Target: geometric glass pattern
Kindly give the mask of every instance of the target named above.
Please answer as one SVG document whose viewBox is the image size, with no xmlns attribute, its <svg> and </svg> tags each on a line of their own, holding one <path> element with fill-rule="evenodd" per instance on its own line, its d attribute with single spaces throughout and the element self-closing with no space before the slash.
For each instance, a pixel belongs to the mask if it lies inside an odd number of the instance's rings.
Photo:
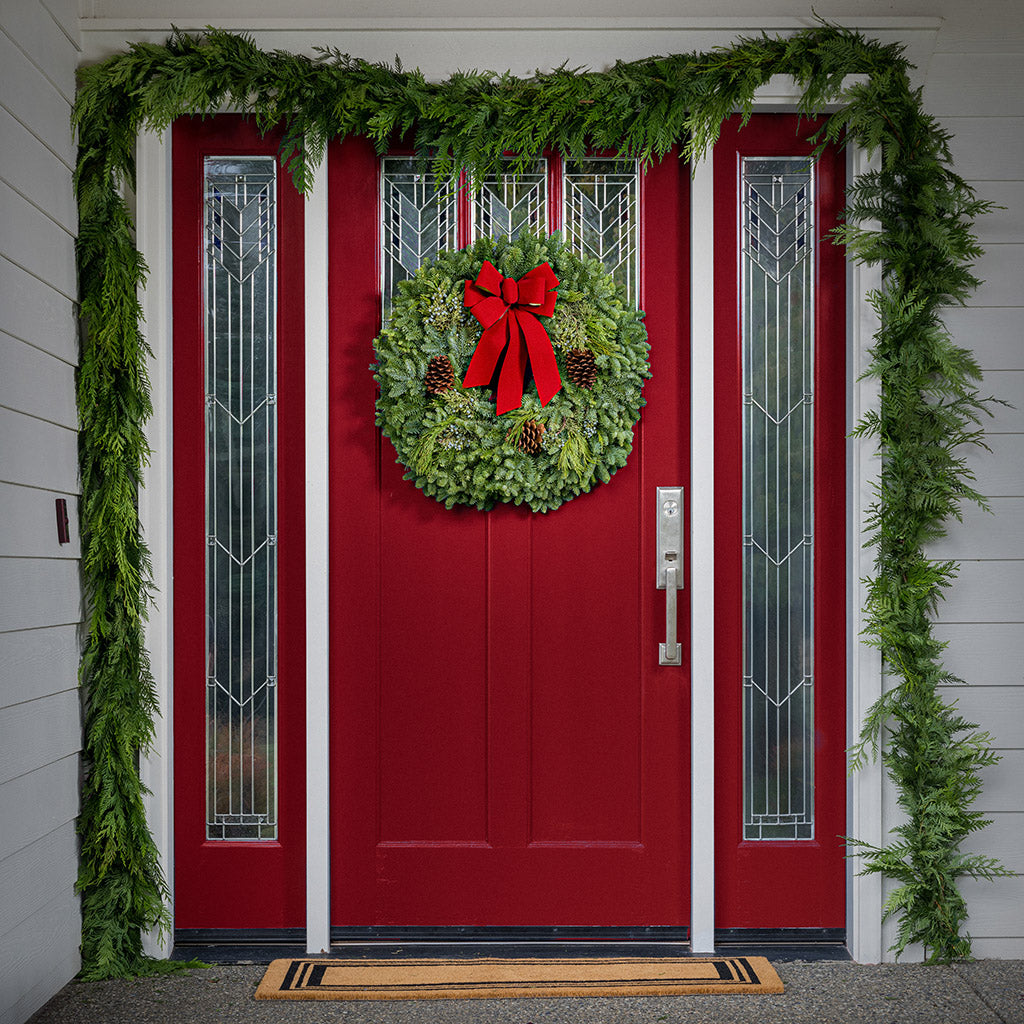
<svg viewBox="0 0 1024 1024">
<path fill-rule="evenodd" d="M 399 281 L 411 278 L 423 261 L 434 258 L 440 251 L 456 249 L 457 191 L 450 189 L 436 190 L 433 175 L 424 172 L 419 160 L 411 157 L 385 157 L 382 162 L 382 283 L 383 320 L 387 322 L 389 309 Z"/>
<path fill-rule="evenodd" d="M 480 181 L 480 186 L 473 198 L 472 238 L 490 237 L 513 240 L 524 230 L 536 235 L 547 230 L 547 176 L 545 163 L 541 160 L 517 176 L 506 174 L 489 175 Z"/>
<path fill-rule="evenodd" d="M 749 840 L 810 839 L 814 836 L 813 519 L 814 240 L 813 167 L 806 158 L 743 158 L 741 173 L 741 289 L 743 420 L 743 567 L 744 621 L 743 652 L 744 839 Z"/>
<path fill-rule="evenodd" d="M 225 840 L 277 839 L 277 733 L 276 360 L 276 159 L 269 157 L 209 157 L 204 167 L 204 277 L 206 441 L 206 726 L 206 838 Z"/>
<path fill-rule="evenodd" d="M 639 236 L 639 169 L 636 161 L 598 158 L 567 162 L 563 180 L 563 219 L 565 240 L 571 250 L 579 256 L 598 258 L 616 282 L 624 288 L 630 304 L 634 307 L 638 304 Z"/>
</svg>

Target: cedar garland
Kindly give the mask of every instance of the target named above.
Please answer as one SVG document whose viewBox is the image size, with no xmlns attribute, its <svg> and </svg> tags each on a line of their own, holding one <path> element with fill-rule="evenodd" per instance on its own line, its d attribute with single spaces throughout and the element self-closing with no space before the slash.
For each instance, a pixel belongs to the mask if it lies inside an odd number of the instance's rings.
<svg viewBox="0 0 1024 1024">
<path fill-rule="evenodd" d="M 134 142 L 139 128 L 163 129 L 179 116 L 236 108 L 254 117 L 261 129 L 283 124 L 282 155 L 299 190 L 305 190 L 329 139 L 353 133 L 370 138 L 382 151 L 395 134 L 410 134 L 441 180 L 464 168 L 477 180 L 512 150 L 524 165 L 547 146 L 571 158 L 594 146 L 651 162 L 680 142 L 687 157 L 704 155 L 733 110 L 750 115 L 754 90 L 774 74 L 791 74 L 804 89 L 800 109 L 809 114 L 838 99 L 819 140 L 860 145 L 882 156 L 881 170 L 863 175 L 850 188 L 846 225 L 837 232 L 855 260 L 882 265 L 882 287 L 871 299 L 883 322 L 873 347 L 871 372 L 881 380 L 882 404 L 858 429 L 877 440 L 883 469 L 868 529 L 878 554 L 869 599 L 870 640 L 881 649 L 891 686 L 866 719 L 853 766 L 879 747 L 908 818 L 888 847 L 864 849 L 866 867 L 898 881 L 885 910 L 900 915 L 896 952 L 921 941 L 931 961 L 946 961 L 970 955 L 959 876 L 993 877 L 1006 871 L 992 860 L 960 853 L 961 840 L 987 822 L 969 806 L 980 791 L 978 769 L 995 761 L 988 738 L 941 699 L 936 686 L 949 681 L 930 622 L 937 602 L 956 577 L 956 564 L 928 559 L 926 548 L 977 494 L 964 452 L 984 442 L 978 425 L 989 403 L 976 390 L 981 373 L 968 352 L 954 345 L 939 317 L 942 306 L 962 302 L 977 284 L 970 267 L 980 252 L 972 230 L 974 217 L 990 209 L 952 169 L 945 131 L 922 110 L 901 46 L 870 41 L 855 32 L 823 24 L 787 38 L 749 37 L 728 48 L 616 64 L 602 73 L 561 68 L 526 79 L 488 73 L 458 73 L 442 83 L 427 83 L 422 74 L 325 50 L 317 58 L 257 48 L 249 37 L 216 30 L 193 36 L 176 32 L 165 45 L 135 43 L 125 52 L 82 70 L 73 118 L 80 144 L 75 180 L 80 213 L 81 356 L 77 382 L 80 428 L 82 568 L 87 634 L 80 675 L 86 714 L 79 888 L 83 907 L 83 977 L 115 977 L 155 969 L 142 953 L 140 930 L 166 924 L 166 888 L 142 809 L 138 759 L 148 751 L 158 710 L 142 635 L 151 578 L 138 520 L 136 492 L 148 451 L 142 428 L 150 412 L 137 292 L 147 277 L 121 190 L 134 185 Z M 865 75 L 866 81 L 840 94 L 846 75 Z"/>
</svg>

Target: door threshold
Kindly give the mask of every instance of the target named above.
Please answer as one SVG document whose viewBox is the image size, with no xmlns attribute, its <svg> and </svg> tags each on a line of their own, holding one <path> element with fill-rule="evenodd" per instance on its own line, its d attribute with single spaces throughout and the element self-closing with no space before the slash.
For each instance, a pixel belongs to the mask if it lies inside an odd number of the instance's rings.
<svg viewBox="0 0 1024 1024">
<path fill-rule="evenodd" d="M 608 926 L 498 927 L 476 926 L 453 926 L 449 927 L 331 927 L 331 943 L 365 942 L 426 943 L 468 944 L 491 943 L 614 942 L 647 943 L 658 942 L 689 943 L 689 928 L 684 926 L 638 926 L 612 927 Z"/>
<path fill-rule="evenodd" d="M 329 957 L 353 959 L 385 959 L 423 956 L 459 959 L 485 954 L 490 957 L 561 957 L 598 958 L 619 956 L 674 957 L 691 955 L 685 929 L 578 929 L 580 937 L 564 934 L 577 929 L 409 929 L 333 929 Z M 266 964 L 278 958 L 305 958 L 304 929 L 265 930 L 253 929 L 183 929 L 176 932 L 172 961 L 195 959 L 215 964 Z M 716 932 L 716 951 L 719 955 L 740 956 L 763 955 L 776 962 L 852 960 L 842 930 L 803 929 L 755 930 L 730 929 Z"/>
</svg>

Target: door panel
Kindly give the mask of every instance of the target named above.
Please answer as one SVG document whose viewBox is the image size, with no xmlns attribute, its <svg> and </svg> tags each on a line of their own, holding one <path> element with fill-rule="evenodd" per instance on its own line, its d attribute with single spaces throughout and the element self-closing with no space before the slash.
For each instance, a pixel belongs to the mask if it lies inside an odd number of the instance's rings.
<svg viewBox="0 0 1024 1024">
<path fill-rule="evenodd" d="M 277 162 L 275 190 L 276 279 L 265 286 L 276 295 L 276 315 L 272 317 L 276 356 L 276 486 L 277 526 L 272 542 L 276 549 L 276 620 L 272 602 L 248 600 L 253 580 L 244 567 L 263 549 L 251 535 L 260 504 L 246 479 L 253 478 L 253 465 L 206 463 L 206 417 L 215 415 L 235 437 L 246 430 L 260 401 L 250 372 L 239 372 L 254 336 L 231 326 L 231 388 L 241 411 L 217 397 L 208 372 L 208 322 L 204 300 L 204 274 L 219 252 L 235 247 L 235 254 L 247 260 L 254 251 L 223 222 L 227 211 L 210 213 L 224 236 L 204 244 L 204 163 L 205 159 L 277 155 L 281 132 L 262 135 L 241 117 L 225 115 L 206 119 L 180 119 L 173 125 L 174 481 L 174 681 L 175 924 L 177 928 L 300 928 L 305 922 L 305 661 L 303 455 L 304 450 L 303 261 L 290 256 L 303 251 L 303 200 Z M 241 526 L 217 542 L 230 553 L 232 582 L 218 593 L 234 612 L 221 615 L 205 584 L 216 530 L 204 516 L 207 488 L 214 489 Z M 259 691 L 248 678 L 267 671 L 256 624 L 268 617 L 277 622 L 269 645 L 276 648 L 276 671 L 266 683 L 276 696 L 244 700 L 242 690 Z M 270 790 L 276 838 L 215 838 L 269 830 L 251 827 L 258 790 Z M 236 213 L 260 200 L 240 193 Z M 226 304 L 238 312 L 237 292 Z M 207 702 L 217 705 L 208 722 Z M 245 287 L 245 273 L 231 288 Z M 268 703 L 278 712 L 264 715 Z"/>
<path fill-rule="evenodd" d="M 686 168 L 673 156 L 648 173 L 642 209 L 658 212 L 641 225 L 647 251 L 658 254 L 643 269 L 654 375 L 630 463 L 606 484 L 544 516 L 515 507 L 446 510 L 403 479 L 390 444 L 373 426 L 374 384 L 367 368 L 378 323 L 376 158 L 367 145 L 350 139 L 329 153 L 331 204 L 332 695 L 332 921 L 341 926 L 511 926 L 684 925 L 688 916 L 688 667 L 659 667 L 658 642 L 665 627 L 664 596 L 654 589 L 654 488 L 687 482 L 687 368 L 688 352 Z M 680 599 L 679 623 L 688 622 L 685 590 Z"/>
<path fill-rule="evenodd" d="M 813 405 L 813 526 L 808 538 L 813 544 L 813 650 L 803 653 L 813 677 L 813 750 L 801 753 L 813 763 L 814 823 L 811 838 L 787 839 L 744 839 L 744 730 L 742 692 L 747 671 L 743 653 L 744 630 L 757 615 L 743 587 L 743 546 L 758 542 L 743 521 L 743 407 L 758 399 L 743 393 L 738 187 L 740 161 L 745 157 L 782 157 L 810 155 L 816 123 L 786 115 L 759 115 L 740 131 L 737 117 L 726 122 L 714 153 L 715 195 L 715 375 L 716 753 L 716 923 L 719 928 L 843 928 L 845 917 L 845 734 L 846 688 L 845 383 L 846 316 L 844 250 L 827 240 L 827 232 L 837 223 L 845 187 L 843 155 L 829 148 L 814 167 L 813 394 L 804 398 Z M 786 634 L 792 610 L 782 606 L 777 617 L 763 626 L 766 634 Z M 791 738 L 776 731 L 769 739 L 778 765 Z M 779 539 L 768 555 L 783 564 L 788 544 Z M 773 407 L 766 411 L 784 425 L 786 417 Z M 779 222 L 786 225 L 793 213 L 783 210 Z M 765 489 L 787 487 L 785 479 Z"/>
</svg>

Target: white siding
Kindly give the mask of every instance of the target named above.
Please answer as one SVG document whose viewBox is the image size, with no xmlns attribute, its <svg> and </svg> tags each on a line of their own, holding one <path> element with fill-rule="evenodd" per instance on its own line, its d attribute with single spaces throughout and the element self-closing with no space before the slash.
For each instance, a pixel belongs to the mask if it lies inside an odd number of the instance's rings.
<svg viewBox="0 0 1024 1024">
<path fill-rule="evenodd" d="M 972 848 L 998 855 L 1017 870 L 1024 870 L 1024 789 L 1013 782 L 1021 770 L 1021 721 L 1024 690 L 1024 560 L 1021 543 L 1024 502 L 1024 354 L 1021 325 L 1024 302 L 1024 6 L 1004 0 L 934 0 L 923 7 L 908 0 L 825 0 L 815 6 L 816 14 L 884 39 L 903 38 L 920 66 L 914 80 L 924 84 L 926 105 L 954 135 L 951 145 L 958 171 L 987 197 L 1009 208 L 984 217 L 979 225 L 987 251 L 977 268 L 985 283 L 966 308 L 950 310 L 949 324 L 958 340 L 974 349 L 987 375 L 985 389 L 1013 402 L 1017 408 L 1000 410 L 991 424 L 991 449 L 971 457 L 980 489 L 993 498 L 994 518 L 971 511 L 935 551 L 963 561 L 963 577 L 941 611 L 938 635 L 950 641 L 949 664 L 968 684 L 954 690 L 963 712 L 992 732 L 1005 761 L 987 773 L 991 783 L 981 807 L 992 812 L 996 824 L 975 838 Z M 441 0 L 425 19 L 420 0 L 350 0 L 342 5 L 321 0 L 225 0 L 216 7 L 218 25 L 253 30 L 259 44 L 306 52 L 324 42 L 372 59 L 391 60 L 394 54 L 436 76 L 461 67 L 511 67 L 518 72 L 566 60 L 598 67 L 650 53 L 703 48 L 766 28 L 769 32 L 811 23 L 806 3 L 782 0 L 646 0 L 623 17 L 619 0 L 592 0 L 582 20 L 544 0 L 523 0 L 512 19 L 500 0 Z M 164 39 L 171 24 L 198 29 L 212 20 L 207 0 L 80 0 L 87 59 L 122 50 L 126 39 Z M 1024 956 L 1024 879 L 967 885 L 977 953 L 988 956 Z M 52 286 L 39 314 L 60 323 L 69 265 L 58 252 L 38 251 L 18 257 L 18 268 L 0 266 L 0 272 L 26 289 L 25 274 L 45 275 Z M 10 112 L 56 154 L 61 153 L 60 121 L 51 112 L 62 96 L 60 71 L 46 72 L 54 88 L 26 98 L 24 112 Z M 59 206 L 40 217 L 32 198 L 48 186 L 42 180 L 2 206 L 3 214 L 59 240 L 64 232 Z M 29 60 L 0 34 L 0 58 L 6 66 Z M 51 341 L 29 340 L 25 323 L 13 335 L 66 360 Z M 884 799 L 883 826 L 888 830 L 896 820 L 891 790 Z M 944 18 L 938 33 L 913 18 L 928 15 Z M 51 489 L 67 489 L 67 468 L 61 468 Z M 52 410 L 40 426 L 65 429 Z M 40 59 L 36 36 L 24 49 Z M 705 19 L 680 28 L 681 18 Z M 75 35 L 64 14 L 64 31 Z"/>
<path fill-rule="evenodd" d="M 991 498 L 992 516 L 972 508 L 935 548 L 936 556 L 960 559 L 962 575 L 940 612 L 939 636 L 949 642 L 948 665 L 967 685 L 947 689 L 966 718 L 990 732 L 1003 761 L 984 772 L 985 788 L 978 805 L 994 823 L 968 840 L 967 849 L 999 858 L 1016 872 L 1024 872 L 1024 790 L 1020 784 L 1024 761 L 1024 424 L 1024 196 L 1024 11 L 1018 3 L 982 7 L 960 4 L 940 33 L 924 94 L 926 106 L 954 135 L 951 146 L 958 171 L 973 184 L 980 196 L 1006 207 L 980 218 L 977 227 L 986 252 L 975 268 L 983 283 L 965 308 L 951 311 L 947 321 L 958 342 L 974 351 L 985 374 L 983 392 L 1012 403 L 1015 408 L 1000 408 L 986 425 L 994 453 L 972 458 L 980 490 Z M 1024 955 L 1024 877 L 992 881 L 967 881 L 963 888 L 970 909 L 969 929 L 978 956 L 1017 957 Z"/>
<path fill-rule="evenodd" d="M 0 287 L 0 645 L 0 951 L 0 1024 L 21 1024 L 79 970 L 80 915 L 74 884 L 77 870 L 75 826 L 81 732 L 77 686 L 79 594 L 74 364 L 76 360 L 74 242 L 77 220 L 71 183 L 74 149 L 69 120 L 79 46 L 74 4 L 19 0 L 0 7 Z M 67 499 L 73 542 L 61 547 L 56 536 L 55 498 Z"/>
</svg>

